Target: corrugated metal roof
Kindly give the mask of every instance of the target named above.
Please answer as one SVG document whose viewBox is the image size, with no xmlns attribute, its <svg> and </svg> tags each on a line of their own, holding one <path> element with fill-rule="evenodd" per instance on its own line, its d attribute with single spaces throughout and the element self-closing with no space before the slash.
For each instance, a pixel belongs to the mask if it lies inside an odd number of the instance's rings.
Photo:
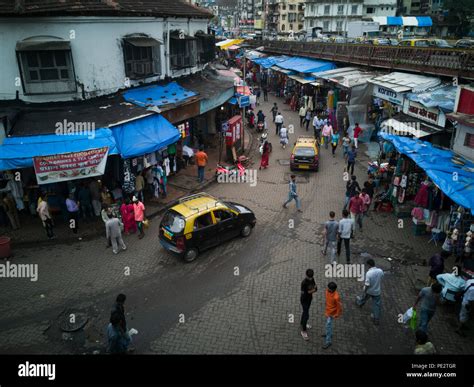
<svg viewBox="0 0 474 387">
<path fill-rule="evenodd" d="M 375 78 L 370 80 L 371 83 L 390 89 L 396 92 L 404 92 L 408 91 L 419 92 L 438 86 L 442 81 L 438 78 L 425 76 L 398 72 L 394 72 L 389 74 L 381 76 Z"/>
</svg>

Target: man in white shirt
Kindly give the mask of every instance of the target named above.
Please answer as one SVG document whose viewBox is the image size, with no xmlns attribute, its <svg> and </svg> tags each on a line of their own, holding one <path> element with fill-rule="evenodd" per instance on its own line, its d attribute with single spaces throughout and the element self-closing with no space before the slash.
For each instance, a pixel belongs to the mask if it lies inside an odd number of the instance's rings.
<svg viewBox="0 0 474 387">
<path fill-rule="evenodd" d="M 284 120 L 282 114 L 279 112 L 278 112 L 275 118 L 276 131 L 276 135 L 279 135 L 279 132 L 283 124 Z"/>
<path fill-rule="evenodd" d="M 472 279 L 467 281 L 465 285 L 464 290 L 459 318 L 459 324 L 460 322 L 459 328 L 455 331 L 462 336 L 466 335 L 464 331 L 466 327 L 465 325 L 469 319 L 469 315 L 474 304 L 474 279 Z"/>
<path fill-rule="evenodd" d="M 349 218 L 349 213 L 345 208 L 342 213 L 344 218 L 339 221 L 338 232 L 338 236 L 339 236 L 337 244 L 337 256 L 339 257 L 341 252 L 342 242 L 344 242 L 344 244 L 346 255 L 346 262 L 350 264 L 350 240 L 355 228 L 353 220 Z"/>
<path fill-rule="evenodd" d="M 319 140 L 321 132 L 321 126 L 320 121 L 316 114 L 315 114 L 313 118 L 313 120 L 312 124 L 314 132 L 315 138 L 317 138 Z"/>
<path fill-rule="evenodd" d="M 375 267 L 375 263 L 373 259 L 368 259 L 366 263 L 370 267 L 366 274 L 366 277 L 362 296 L 358 296 L 356 299 L 356 303 L 360 308 L 364 305 L 369 298 L 372 298 L 372 314 L 371 316 L 375 325 L 379 325 L 381 309 L 381 283 L 384 273 L 382 269 Z"/>
</svg>

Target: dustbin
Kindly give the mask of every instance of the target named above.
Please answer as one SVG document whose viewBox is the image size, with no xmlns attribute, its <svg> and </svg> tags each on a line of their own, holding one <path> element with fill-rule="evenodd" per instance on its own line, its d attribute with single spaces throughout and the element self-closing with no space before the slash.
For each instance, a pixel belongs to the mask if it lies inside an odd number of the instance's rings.
<svg viewBox="0 0 474 387">
<path fill-rule="evenodd" d="M 1 236 L 0 239 L 0 259 L 7 258 L 11 256 L 11 246 L 10 244 L 11 240 L 10 238 L 5 236 Z"/>
</svg>

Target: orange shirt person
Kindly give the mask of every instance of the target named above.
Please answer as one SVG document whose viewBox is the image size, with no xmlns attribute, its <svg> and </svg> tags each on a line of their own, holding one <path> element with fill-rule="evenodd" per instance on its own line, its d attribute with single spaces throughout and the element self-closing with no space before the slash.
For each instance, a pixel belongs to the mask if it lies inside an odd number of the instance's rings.
<svg viewBox="0 0 474 387">
<path fill-rule="evenodd" d="M 199 151 L 195 154 L 195 158 L 198 169 L 198 180 L 201 184 L 204 180 L 204 176 L 205 166 L 206 166 L 208 161 L 208 157 L 206 153 L 204 152 L 204 148 L 202 144 L 199 148 Z"/>
<path fill-rule="evenodd" d="M 325 313 L 326 319 L 326 328 L 325 343 L 321 348 L 325 349 L 329 348 L 332 344 L 332 330 L 333 320 L 340 317 L 342 313 L 342 306 L 339 294 L 336 290 L 337 286 L 335 282 L 330 282 L 326 290 L 326 308 Z"/>
</svg>

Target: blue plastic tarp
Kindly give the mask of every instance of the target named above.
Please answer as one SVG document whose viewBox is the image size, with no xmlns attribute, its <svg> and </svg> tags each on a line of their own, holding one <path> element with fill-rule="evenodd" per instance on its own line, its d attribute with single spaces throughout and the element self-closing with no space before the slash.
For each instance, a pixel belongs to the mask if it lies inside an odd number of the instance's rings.
<svg viewBox="0 0 474 387">
<path fill-rule="evenodd" d="M 161 106 L 179 103 L 187 99 L 197 95 L 197 93 L 185 89 L 175 82 L 172 82 L 164 86 L 158 85 L 152 85 L 129 90 L 123 93 L 124 99 L 127 101 L 143 107 L 148 106 Z"/>
<path fill-rule="evenodd" d="M 431 27 L 433 23 L 431 17 L 427 16 L 417 16 L 416 18 L 418 23 L 418 27 Z"/>
<path fill-rule="evenodd" d="M 148 117 L 130 122 L 113 128 L 113 134 L 123 159 L 144 155 L 158 150 L 176 142 L 180 139 L 181 135 L 177 128 L 159 114 L 154 114 Z"/>
<path fill-rule="evenodd" d="M 449 197 L 456 203 L 461 206 L 470 210 L 474 216 L 474 163 L 455 155 L 452 151 L 437 148 L 430 143 L 415 139 L 388 134 L 383 132 L 378 132 L 381 137 L 393 143 L 397 151 L 410 157 L 416 164 L 422 168 L 433 182 Z M 462 166 L 454 161 L 462 160 Z"/>
<path fill-rule="evenodd" d="M 424 106 L 428 108 L 439 108 L 446 112 L 450 112 L 454 111 L 455 100 L 456 100 L 457 87 L 455 86 L 448 85 L 439 88 L 435 90 L 430 91 L 421 93 L 407 93 L 406 96 L 409 100 L 421 103 Z"/>
<path fill-rule="evenodd" d="M 387 16 L 387 25 L 392 26 L 401 26 L 403 25 L 403 21 L 402 17 Z"/>
<path fill-rule="evenodd" d="M 33 167 L 33 157 L 44 156 L 75 152 L 79 152 L 109 146 L 109 155 L 118 154 L 118 151 L 114 137 L 111 130 L 106 128 L 100 128 L 83 135 L 78 134 L 72 135 L 55 135 L 57 134 L 20 137 L 6 137 L 0 148 L 0 170 L 6 170 Z"/>
<path fill-rule="evenodd" d="M 279 67 L 284 69 L 291 70 L 302 73 L 309 73 L 320 72 L 335 69 L 336 65 L 332 62 L 320 60 L 311 59 L 302 57 L 292 57 L 276 64 Z"/>
<path fill-rule="evenodd" d="M 270 68 L 275 65 L 288 59 L 288 57 L 286 56 L 273 56 L 269 57 L 259 58 L 253 60 L 253 62 L 267 69 Z"/>
</svg>

